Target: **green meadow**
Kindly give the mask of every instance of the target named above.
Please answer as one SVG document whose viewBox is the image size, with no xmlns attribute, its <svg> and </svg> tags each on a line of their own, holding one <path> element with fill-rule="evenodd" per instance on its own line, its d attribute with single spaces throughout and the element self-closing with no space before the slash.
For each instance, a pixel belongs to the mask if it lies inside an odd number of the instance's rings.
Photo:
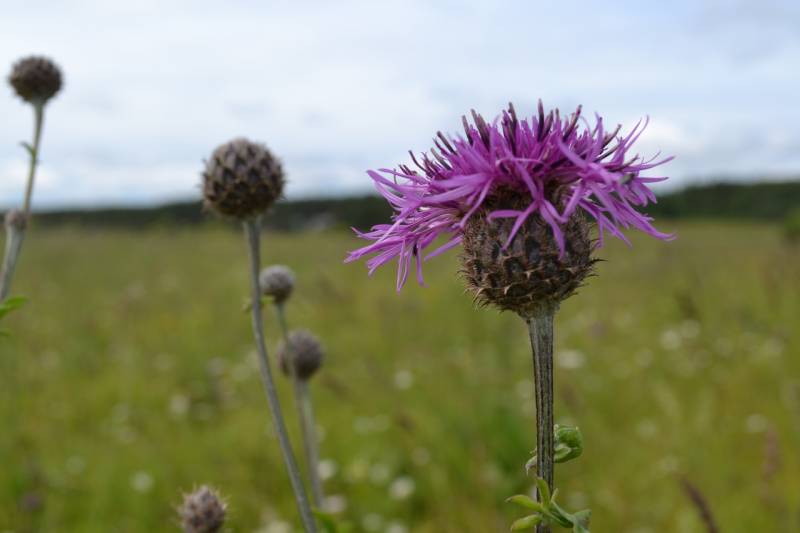
<svg viewBox="0 0 800 533">
<path fill-rule="evenodd" d="M 10 335 L 0 339 L 0 532 L 178 532 L 174 509 L 183 492 L 206 482 L 229 498 L 229 532 L 292 533 L 300 527 L 261 388 L 247 311 L 248 284 L 245 243 L 241 233 L 218 225 L 136 231 L 37 227 L 28 234 L 13 293 L 30 301 L 1 322 Z M 560 501 L 568 510 L 593 509 L 593 533 L 705 532 L 699 514 L 681 486 L 684 479 L 700 490 L 724 532 L 790 532 L 800 530 L 800 250 L 785 242 L 777 225 L 666 221 L 659 226 L 677 232 L 679 239 L 666 243 L 633 234 L 633 248 L 611 239 L 599 253 L 598 273 L 579 294 L 564 303 L 556 321 L 556 422 L 580 425 L 586 442 L 583 457 L 555 469 Z M 356 531 L 388 533 L 501 532 L 523 513 L 504 499 L 533 487 L 523 468 L 535 443 L 531 357 L 525 325 L 517 316 L 474 307 L 459 279 L 456 252 L 425 264 L 426 288 L 412 282 L 396 294 L 392 266 L 368 278 L 363 264 L 342 264 L 345 253 L 359 242 L 344 230 L 319 233 L 267 233 L 262 240 L 264 263 L 288 264 L 297 274 L 298 288 L 288 307 L 290 326 L 312 329 L 325 343 L 328 358 L 311 385 L 321 434 L 322 472 L 331 510 Z M 288 381 L 280 376 L 280 393 L 296 446 L 299 438 Z M 273 352 L 280 333 L 270 308 L 265 314 L 269 346 Z"/>
</svg>

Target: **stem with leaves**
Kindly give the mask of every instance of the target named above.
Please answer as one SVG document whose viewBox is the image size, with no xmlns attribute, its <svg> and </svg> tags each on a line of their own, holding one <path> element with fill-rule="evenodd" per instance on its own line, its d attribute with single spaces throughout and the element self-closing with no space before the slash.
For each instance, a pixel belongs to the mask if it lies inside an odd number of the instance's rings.
<svg viewBox="0 0 800 533">
<path fill-rule="evenodd" d="M 261 305 L 259 305 L 261 293 L 259 285 L 260 257 L 260 227 L 258 219 L 252 218 L 244 221 L 244 227 L 249 249 L 252 298 L 253 304 L 251 308 L 252 325 L 259 358 L 259 363 L 262 380 L 274 426 L 277 434 L 282 454 L 290 479 L 295 498 L 306 533 L 317 533 L 317 528 L 309 502 L 305 492 L 299 470 L 292 450 L 275 385 L 264 338 L 263 322 Z"/>
<path fill-rule="evenodd" d="M 314 414 L 308 385 L 308 381 L 299 378 L 294 364 L 287 364 L 293 386 L 296 406 L 301 429 L 305 458 L 311 486 L 312 497 L 315 507 L 321 510 L 324 500 L 324 495 L 319 472 L 319 455 Z M 275 308 L 282 331 L 287 352 L 291 355 L 291 346 L 289 338 L 289 331 L 286 318 L 284 302 L 275 302 Z"/>
<path fill-rule="evenodd" d="M 0 274 L 0 303 L 8 297 L 16 265 L 19 259 L 27 225 L 30 215 L 33 187 L 37 165 L 44 119 L 45 102 L 37 102 L 33 104 L 34 110 L 34 132 L 32 144 L 22 143 L 29 155 L 29 168 L 22 211 L 10 213 L 6 220 L 6 229 L 7 235 L 2 270 Z"/>
<path fill-rule="evenodd" d="M 536 411 L 537 448 L 526 466 L 526 471 L 536 470 L 537 501 L 526 495 L 516 495 L 507 500 L 534 512 L 515 521 L 511 528 L 512 531 L 521 531 L 535 528 L 537 533 L 551 533 L 551 525 L 572 529 L 573 533 L 589 533 L 588 526 L 591 513 L 588 509 L 570 514 L 555 501 L 558 490 L 554 488 L 554 464 L 567 462 L 580 456 L 583 451 L 583 437 L 578 427 L 554 426 L 553 364 L 554 318 L 556 308 L 544 307 L 536 315 L 526 318 L 528 326 L 533 358 Z"/>
</svg>

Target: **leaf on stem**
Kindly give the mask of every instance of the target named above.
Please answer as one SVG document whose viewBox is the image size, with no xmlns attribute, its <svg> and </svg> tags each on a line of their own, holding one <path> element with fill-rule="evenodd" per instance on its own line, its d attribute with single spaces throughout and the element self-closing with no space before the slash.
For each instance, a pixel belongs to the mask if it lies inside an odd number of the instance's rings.
<svg viewBox="0 0 800 533">
<path fill-rule="evenodd" d="M 580 456 L 583 451 L 583 438 L 579 427 L 563 426 L 556 425 L 554 429 L 554 463 L 565 463 Z M 527 474 L 535 469 L 537 460 L 537 450 L 532 451 L 532 456 L 525 466 Z"/>
<path fill-rule="evenodd" d="M 545 509 L 542 504 L 525 495 L 516 495 L 507 499 L 507 502 L 513 503 L 518 505 L 541 513 L 545 512 Z"/>
<path fill-rule="evenodd" d="M 21 307 L 28 301 L 27 298 L 19 296 L 21 297 L 12 297 L 7 299 L 0 304 L 0 320 L 8 314 L 8 313 Z"/>
<path fill-rule="evenodd" d="M 31 158 L 35 158 L 35 151 L 33 147 L 29 143 L 25 142 L 21 142 L 20 145 L 24 148 Z"/>
<path fill-rule="evenodd" d="M 530 529 L 532 529 L 542 522 L 542 515 L 530 515 L 519 519 L 514 522 L 511 527 L 511 531 L 520 531 Z"/>
</svg>

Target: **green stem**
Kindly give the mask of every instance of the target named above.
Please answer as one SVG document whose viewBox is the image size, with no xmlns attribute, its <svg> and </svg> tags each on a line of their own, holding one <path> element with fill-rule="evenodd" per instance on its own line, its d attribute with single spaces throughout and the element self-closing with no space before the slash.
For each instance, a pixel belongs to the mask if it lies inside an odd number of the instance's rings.
<svg viewBox="0 0 800 533">
<path fill-rule="evenodd" d="M 0 272 L 0 302 L 5 301 L 9 293 L 16 265 L 20 254 L 25 233 L 25 227 L 6 222 L 6 235 L 5 250 L 2 269 Z"/>
<path fill-rule="evenodd" d="M 321 480 L 319 474 L 319 459 L 318 442 L 312 402 L 310 396 L 310 392 L 307 381 L 298 378 L 294 364 L 288 364 L 289 369 L 295 395 L 295 402 L 298 413 L 302 435 L 305 458 L 311 484 L 312 499 L 316 507 L 321 509 L 324 501 L 324 495 Z M 289 332 L 286 319 L 284 303 L 276 303 L 275 308 L 282 330 L 287 352 L 291 358 L 291 347 L 289 343 Z"/>
<path fill-rule="evenodd" d="M 30 163 L 23 206 L 23 211 L 26 216 L 30 213 L 32 194 L 35 177 L 35 171 L 37 167 L 39 148 L 44 117 L 44 103 L 33 103 L 35 119 L 34 137 L 30 152 Z"/>
<path fill-rule="evenodd" d="M 29 147 L 29 168 L 21 218 L 21 223 L 17 224 L 6 223 L 6 229 L 7 235 L 2 270 L 0 274 L 0 302 L 4 301 L 8 296 L 16 266 L 20 255 L 30 211 L 33 187 L 37 165 L 44 118 L 44 103 L 33 103 L 35 119 L 33 141 Z"/>
<path fill-rule="evenodd" d="M 317 529 L 296 461 L 293 454 L 275 385 L 264 338 L 262 311 L 260 303 L 261 292 L 259 287 L 260 255 L 259 222 L 255 219 L 248 219 L 244 224 L 249 248 L 252 298 L 252 325 L 259 358 L 259 363 L 262 380 L 273 422 L 278 438 L 284 462 L 288 472 L 291 484 L 304 527 L 307 533 L 316 533 Z"/>
<path fill-rule="evenodd" d="M 296 387 L 298 390 L 298 398 L 305 452 L 309 467 L 312 491 L 312 494 L 317 506 L 322 508 L 324 497 L 322 482 L 319 473 L 319 459 L 318 442 L 313 407 L 309 390 L 308 381 L 298 380 Z"/>
<path fill-rule="evenodd" d="M 547 310 L 527 319 L 533 358 L 534 370 L 537 437 L 537 476 L 544 479 L 552 493 L 554 480 L 554 424 L 553 365 L 554 310 Z M 536 533 L 550 533 L 550 528 L 546 525 L 538 525 Z"/>
</svg>

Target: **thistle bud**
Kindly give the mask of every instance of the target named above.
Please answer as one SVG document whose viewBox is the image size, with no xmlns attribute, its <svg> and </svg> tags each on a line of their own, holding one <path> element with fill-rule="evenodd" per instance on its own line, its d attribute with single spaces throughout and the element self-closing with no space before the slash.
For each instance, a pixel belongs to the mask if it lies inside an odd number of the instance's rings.
<svg viewBox="0 0 800 533">
<path fill-rule="evenodd" d="M 22 230 L 26 227 L 27 221 L 27 217 L 24 212 L 18 209 L 12 209 L 7 212 L 5 216 L 5 223 L 6 227 L 13 228 L 17 230 Z"/>
<path fill-rule="evenodd" d="M 510 310 L 525 318 L 556 309 L 561 301 L 572 295 L 593 270 L 592 243 L 589 224 L 579 212 L 574 213 L 562 227 L 564 243 L 563 252 L 556 241 L 551 226 L 537 214 L 528 217 L 509 242 L 515 222 L 512 218 L 489 218 L 488 213 L 492 210 L 520 210 L 514 197 L 502 195 L 491 200 L 491 204 L 468 220 L 463 234 L 462 272 L 467 284 L 481 305 L 492 305 L 502 310 Z"/>
<path fill-rule="evenodd" d="M 14 65 L 8 79 L 9 83 L 23 100 L 36 105 L 42 105 L 58 93 L 62 85 L 62 77 L 59 67 L 47 57 L 31 56 L 19 60 Z"/>
<path fill-rule="evenodd" d="M 272 265 L 262 270 L 259 277 L 259 284 L 263 295 L 272 297 L 276 303 L 281 304 L 289 298 L 293 290 L 295 282 L 295 277 L 291 269 L 282 265 Z"/>
<path fill-rule="evenodd" d="M 318 339 L 307 330 L 293 330 L 288 337 L 288 347 L 284 341 L 280 344 L 277 350 L 278 359 L 281 369 L 286 376 L 291 376 L 291 370 L 288 364 L 293 363 L 295 375 L 302 380 L 307 380 L 314 375 L 321 365 L 324 357 L 324 351 Z"/>
<path fill-rule="evenodd" d="M 216 148 L 202 173 L 203 181 L 203 193 L 206 206 L 221 214 L 243 219 L 263 213 L 281 196 L 284 184 L 284 175 L 280 161 L 262 144 L 252 142 L 244 138 L 237 138 Z"/>
<path fill-rule="evenodd" d="M 180 516 L 182 529 L 186 533 L 215 533 L 221 531 L 224 524 L 227 506 L 216 491 L 204 485 L 193 492 L 185 495 L 183 503 L 178 510 Z"/>
</svg>

